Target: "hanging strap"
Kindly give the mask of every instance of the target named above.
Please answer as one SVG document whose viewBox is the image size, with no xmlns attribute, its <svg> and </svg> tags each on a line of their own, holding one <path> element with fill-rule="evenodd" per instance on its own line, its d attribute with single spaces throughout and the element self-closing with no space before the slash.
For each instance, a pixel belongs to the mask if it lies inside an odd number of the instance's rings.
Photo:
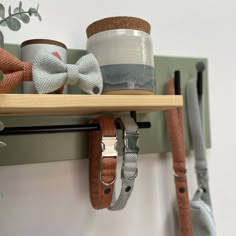
<svg viewBox="0 0 236 236">
<path fill-rule="evenodd" d="M 192 226 L 190 208 L 188 193 L 187 180 L 186 176 L 185 155 L 185 151 L 183 129 L 183 125 L 182 108 L 177 108 L 171 109 L 165 112 L 167 127 L 172 152 L 173 160 L 173 168 L 175 181 L 177 202 L 178 208 L 178 216 L 180 228 L 181 236 L 192 236 Z M 166 86 L 165 93 L 167 95 L 175 95 L 174 80 L 172 79 L 168 81 Z"/>
<path fill-rule="evenodd" d="M 113 118 L 109 117 L 102 116 L 97 118 L 92 121 L 92 124 L 99 124 L 101 130 L 97 131 L 93 131 L 89 133 L 89 179 L 90 199 L 92 206 L 96 209 L 101 209 L 106 208 L 110 206 L 112 200 L 112 196 L 114 185 L 116 178 L 116 160 L 117 156 L 116 145 L 117 141 L 116 134 L 116 129 Z"/>
<path fill-rule="evenodd" d="M 202 101 L 201 97 L 198 97 L 197 90 L 197 82 L 194 78 L 194 80 L 189 80 L 187 84 L 187 108 L 189 123 L 193 146 L 195 154 L 195 166 L 197 177 L 198 187 L 202 189 L 201 199 L 211 207 L 211 202 L 209 189 L 208 178 L 208 173 L 206 156 L 205 149 L 205 144 L 203 131 L 202 120 Z"/>
<path fill-rule="evenodd" d="M 138 171 L 137 166 L 137 160 L 139 148 L 138 147 L 138 137 L 139 139 L 138 127 L 136 123 L 133 118 L 132 118 L 128 115 L 124 116 L 123 116 L 116 120 L 117 123 L 119 123 L 122 129 L 123 135 L 123 147 L 124 145 L 123 152 L 123 164 L 121 170 L 121 177 L 122 181 L 120 194 L 118 198 L 116 198 L 115 190 L 113 190 L 113 193 L 112 202 L 109 208 L 107 209 L 112 210 L 120 210 L 124 208 L 132 192 L 134 184 L 135 179 L 137 176 Z"/>
</svg>

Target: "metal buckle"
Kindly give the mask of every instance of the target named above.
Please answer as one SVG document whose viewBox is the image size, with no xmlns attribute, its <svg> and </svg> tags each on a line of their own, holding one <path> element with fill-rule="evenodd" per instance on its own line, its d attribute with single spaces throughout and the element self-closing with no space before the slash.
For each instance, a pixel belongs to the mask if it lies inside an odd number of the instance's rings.
<svg viewBox="0 0 236 236">
<path fill-rule="evenodd" d="M 126 133 L 125 131 L 124 136 L 124 152 L 127 153 L 138 153 L 139 151 L 139 147 L 138 142 L 139 138 L 139 134 L 138 132 L 136 133 Z"/>
<path fill-rule="evenodd" d="M 102 137 L 101 144 L 102 153 L 102 157 L 108 157 L 117 156 L 118 154 L 117 149 L 116 151 L 117 138 L 115 137 Z"/>
</svg>

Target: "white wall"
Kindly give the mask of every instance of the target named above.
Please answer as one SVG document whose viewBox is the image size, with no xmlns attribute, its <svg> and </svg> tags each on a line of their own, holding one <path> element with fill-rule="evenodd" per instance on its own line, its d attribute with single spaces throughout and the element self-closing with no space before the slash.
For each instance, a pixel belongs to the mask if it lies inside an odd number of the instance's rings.
<svg viewBox="0 0 236 236">
<path fill-rule="evenodd" d="M 155 54 L 162 55 L 205 57 L 209 58 L 209 70 L 212 148 L 208 154 L 209 160 L 210 181 L 215 218 L 217 225 L 218 235 L 236 235 L 234 205 L 236 197 L 236 192 L 234 180 L 236 179 L 234 145 L 235 147 L 236 113 L 233 107 L 233 103 L 236 98 L 235 88 L 236 82 L 234 69 L 236 61 L 236 16 L 235 12 L 236 4 L 234 0 L 219 1 L 207 0 L 192 1 L 186 0 L 172 1 L 168 0 L 164 1 L 149 0 L 143 1 L 132 0 L 128 1 L 120 0 L 115 2 L 103 0 L 97 1 L 77 1 L 73 0 L 63 1 L 31 1 L 27 0 L 22 3 L 27 7 L 40 4 L 40 12 L 43 18 L 41 23 L 34 19 L 31 24 L 23 26 L 20 32 L 11 32 L 3 29 L 7 43 L 19 43 L 30 38 L 52 38 L 63 42 L 70 48 L 85 49 L 86 41 L 85 28 L 93 21 L 104 17 L 118 15 L 129 15 L 144 18 L 151 23 Z M 174 188 L 171 172 L 171 158 L 154 155 L 140 157 L 140 173 L 132 196 L 126 209 L 122 212 L 96 211 L 91 208 L 88 197 L 87 160 L 6 167 L 0 167 L 0 191 L 3 195 L 0 201 L 0 235 L 7 236 L 17 235 L 22 236 L 53 236 L 73 236 L 77 235 L 86 236 L 114 235 L 133 236 L 153 235 L 174 236 L 174 227 L 173 206 L 175 197 Z M 5 0 L 1 3 L 17 5 L 19 1 Z M 188 156 L 189 170 L 193 169 L 192 157 Z M 194 182 L 191 177 L 189 182 Z M 190 189 L 191 195 L 194 189 Z"/>
</svg>

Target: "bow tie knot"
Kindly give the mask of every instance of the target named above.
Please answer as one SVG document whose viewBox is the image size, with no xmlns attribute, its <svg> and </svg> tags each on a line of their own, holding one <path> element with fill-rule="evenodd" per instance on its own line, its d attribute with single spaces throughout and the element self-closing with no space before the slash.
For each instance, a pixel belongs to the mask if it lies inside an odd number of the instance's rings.
<svg viewBox="0 0 236 236">
<path fill-rule="evenodd" d="M 39 50 L 35 56 L 33 64 L 33 79 L 35 86 L 36 90 L 40 93 L 47 93 L 55 91 L 65 84 L 72 85 L 76 85 L 82 90 L 87 93 L 92 94 L 101 94 L 103 86 L 103 81 L 101 71 L 98 63 L 95 57 L 91 54 L 86 55 L 80 58 L 75 65 L 65 64 L 60 60 L 48 52 L 44 50 Z"/>
<path fill-rule="evenodd" d="M 66 84 L 71 85 L 77 85 L 79 82 L 80 74 L 78 68 L 78 66 L 76 65 L 72 65 L 68 64 L 67 66 L 66 64 L 67 70 L 67 77 Z"/>
</svg>

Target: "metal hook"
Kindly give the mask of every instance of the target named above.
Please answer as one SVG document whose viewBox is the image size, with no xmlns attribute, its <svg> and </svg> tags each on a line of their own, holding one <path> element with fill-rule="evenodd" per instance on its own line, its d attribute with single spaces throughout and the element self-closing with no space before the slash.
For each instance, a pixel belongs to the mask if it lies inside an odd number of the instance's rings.
<svg viewBox="0 0 236 236">
<path fill-rule="evenodd" d="M 199 96 L 202 96 L 203 92 L 203 72 L 205 69 L 205 65 L 204 63 L 200 61 L 200 63 L 199 61 L 196 65 L 197 75 L 197 91 Z"/>
<path fill-rule="evenodd" d="M 4 128 L 4 126 L 3 122 L 0 121 L 0 130 L 1 132 Z"/>
<path fill-rule="evenodd" d="M 4 125 L 3 122 L 0 121 L 0 132 L 4 129 Z M 0 142 L 0 148 L 7 146 L 7 144 L 1 141 Z"/>
<path fill-rule="evenodd" d="M 177 69 L 174 73 L 174 83 L 175 91 L 175 95 L 181 95 L 181 84 L 180 71 L 178 70 Z"/>
</svg>

